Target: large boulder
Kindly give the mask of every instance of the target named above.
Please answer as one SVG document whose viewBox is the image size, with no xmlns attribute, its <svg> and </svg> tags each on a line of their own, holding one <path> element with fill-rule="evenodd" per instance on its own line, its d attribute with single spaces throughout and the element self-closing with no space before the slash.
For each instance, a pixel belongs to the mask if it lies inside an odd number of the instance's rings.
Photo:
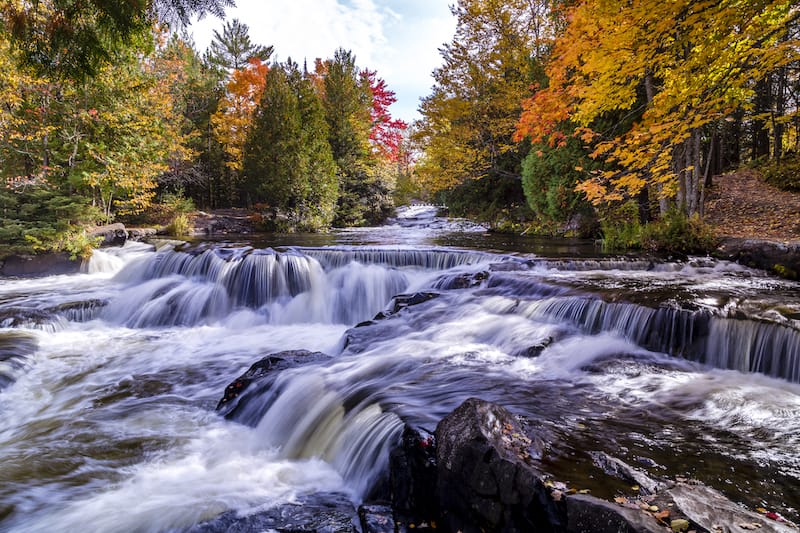
<svg viewBox="0 0 800 533">
<path fill-rule="evenodd" d="M 95 228 L 88 232 L 88 237 L 101 239 L 100 246 L 120 246 L 124 244 L 128 238 L 128 233 L 125 227 L 122 223 L 115 223 Z"/>
<path fill-rule="evenodd" d="M 258 399 L 270 389 L 281 371 L 306 364 L 322 361 L 331 357 L 320 352 L 311 352 L 307 350 L 289 350 L 271 354 L 256 362 L 244 373 L 228 385 L 216 408 L 218 412 L 227 418 L 235 420 L 244 424 L 255 426 L 264 414 L 262 407 L 267 403 L 262 401 L 252 401 Z"/>
<path fill-rule="evenodd" d="M 437 496 L 437 470 L 435 437 L 427 431 L 406 426 L 402 436 L 400 445 L 393 450 L 390 456 L 390 483 L 391 501 L 396 521 L 402 524 L 434 523 L 439 514 Z"/>
<path fill-rule="evenodd" d="M 722 242 L 715 252 L 718 257 L 735 261 L 747 266 L 771 271 L 783 277 L 796 280 L 800 279 L 800 241 L 784 243 L 754 239 L 743 239 L 729 238 Z"/>
<path fill-rule="evenodd" d="M 0 261 L 0 277 L 41 277 L 54 275 L 73 274 L 80 272 L 82 261 L 79 259 L 71 259 L 68 253 L 61 252 L 33 255 L 16 255 L 6 257 Z"/>
<path fill-rule="evenodd" d="M 437 447 L 437 493 L 442 521 L 449 530 L 467 533 L 485 531 L 527 532 L 531 531 L 548 532 L 563 531 L 566 524 L 566 510 L 563 500 L 555 500 L 545 483 L 546 477 L 538 465 L 544 450 L 542 440 L 526 435 L 517 419 L 505 408 L 471 397 L 438 424 L 435 434 Z"/>
</svg>

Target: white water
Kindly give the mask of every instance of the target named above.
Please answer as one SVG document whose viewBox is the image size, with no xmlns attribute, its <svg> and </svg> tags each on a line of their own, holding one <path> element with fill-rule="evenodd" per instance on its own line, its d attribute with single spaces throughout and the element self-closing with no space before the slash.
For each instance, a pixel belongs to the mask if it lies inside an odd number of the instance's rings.
<svg viewBox="0 0 800 533">
<path fill-rule="evenodd" d="M 346 246 L 278 251 L 216 248 L 190 253 L 133 246 L 99 252 L 83 275 L 0 281 L 0 313 L 38 315 L 0 330 L 0 432 L 0 531 L 182 531 L 228 510 L 250 513 L 316 493 L 342 492 L 358 503 L 381 472 L 405 422 L 433 430 L 438 420 L 470 395 L 496 401 L 548 428 L 571 463 L 589 464 L 582 454 L 598 446 L 628 461 L 640 454 L 663 466 L 662 475 L 695 475 L 749 506 L 759 503 L 791 516 L 800 499 L 800 385 L 796 385 L 797 340 L 792 317 L 768 323 L 732 319 L 738 309 L 751 309 L 746 302 L 759 301 L 759 317 L 795 308 L 797 286 L 728 264 L 633 266 L 630 262 L 509 257 L 401 244 L 406 227 L 381 228 L 390 245 L 355 248 Z M 269 390 L 252 397 L 246 407 L 257 422 L 247 425 L 222 418 L 214 409 L 226 385 L 267 354 L 292 349 L 319 351 L 332 356 L 281 373 Z M 439 296 L 349 332 L 348 328 L 386 309 L 395 293 L 431 290 Z M 776 361 L 766 369 L 783 379 L 745 372 L 754 356 Z M 414 240 L 430 235 L 430 223 L 413 226 Z M 568 465 L 553 461 L 556 474 L 576 475 Z"/>
</svg>

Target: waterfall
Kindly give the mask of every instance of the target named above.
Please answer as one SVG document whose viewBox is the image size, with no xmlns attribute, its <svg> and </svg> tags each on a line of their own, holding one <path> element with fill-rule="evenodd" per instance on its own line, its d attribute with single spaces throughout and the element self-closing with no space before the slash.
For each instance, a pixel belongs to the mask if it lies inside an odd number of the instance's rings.
<svg viewBox="0 0 800 533">
<path fill-rule="evenodd" d="M 726 318 L 715 318 L 711 321 L 709 334 L 706 341 L 704 353 L 697 357 L 698 361 L 720 368 L 732 369 L 744 372 L 756 372 L 785 379 L 800 384 L 800 331 L 781 325 L 755 321 Z"/>
<path fill-rule="evenodd" d="M 780 324 L 715 316 L 706 310 L 693 311 L 669 307 L 652 308 L 624 302 L 607 302 L 592 296 L 568 296 L 564 297 L 551 297 L 529 302 L 518 307 L 515 311 L 529 318 L 557 323 L 568 322 L 588 334 L 612 332 L 648 349 L 679 356 L 718 368 L 761 373 L 800 384 L 800 331 Z"/>
<path fill-rule="evenodd" d="M 495 261 L 504 261 L 511 260 L 509 256 L 504 257 L 483 252 L 476 252 L 429 249 L 377 248 L 346 249 L 342 248 L 322 248 L 312 249 L 298 248 L 307 256 L 315 258 L 327 269 L 339 268 L 354 262 L 382 265 L 399 268 L 406 267 L 416 267 L 428 270 L 446 270 L 458 266 Z"/>
</svg>

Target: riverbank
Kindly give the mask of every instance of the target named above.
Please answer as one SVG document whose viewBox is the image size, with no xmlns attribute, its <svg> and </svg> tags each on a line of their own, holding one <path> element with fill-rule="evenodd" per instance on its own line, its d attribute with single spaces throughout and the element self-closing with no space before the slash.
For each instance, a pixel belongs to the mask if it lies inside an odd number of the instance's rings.
<svg viewBox="0 0 800 533">
<path fill-rule="evenodd" d="M 761 175 L 754 170 L 747 169 L 715 177 L 707 199 L 705 219 L 712 227 L 720 240 L 720 245 L 713 253 L 716 257 L 736 261 L 747 266 L 768 270 L 782 277 L 795 280 L 800 279 L 800 194 L 784 191 L 766 183 Z"/>
</svg>

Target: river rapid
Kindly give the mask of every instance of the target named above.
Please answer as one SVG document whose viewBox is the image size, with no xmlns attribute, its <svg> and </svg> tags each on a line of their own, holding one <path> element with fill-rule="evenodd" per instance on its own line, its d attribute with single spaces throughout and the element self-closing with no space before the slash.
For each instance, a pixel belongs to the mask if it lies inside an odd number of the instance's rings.
<svg viewBox="0 0 800 533">
<path fill-rule="evenodd" d="M 631 487 L 603 475 L 587 452 L 604 451 L 656 476 L 698 478 L 748 508 L 764 507 L 797 522 L 800 505 L 800 285 L 731 263 L 704 258 L 674 261 L 600 255 L 591 243 L 490 236 L 479 226 L 435 217 L 435 208 L 413 206 L 385 227 L 341 231 L 321 236 L 259 236 L 240 241 L 208 241 L 177 248 L 132 243 L 96 252 L 81 275 L 0 280 L 0 531 L 43 532 L 185 531 L 226 511 L 253 513 L 316 494 L 341 493 L 357 504 L 386 469 L 389 451 L 399 440 L 404 424 L 433 431 L 441 418 L 470 396 L 492 401 L 528 418 L 552 443 L 545 460 L 551 476 L 601 497 L 633 494 Z M 330 355 L 281 373 L 270 391 L 253 400 L 237 419 L 227 420 L 214 410 L 228 384 L 266 354 L 300 348 Z M 370 322 L 375 315 L 392 307 L 394 295 L 424 293 L 426 300 Z"/>
</svg>

